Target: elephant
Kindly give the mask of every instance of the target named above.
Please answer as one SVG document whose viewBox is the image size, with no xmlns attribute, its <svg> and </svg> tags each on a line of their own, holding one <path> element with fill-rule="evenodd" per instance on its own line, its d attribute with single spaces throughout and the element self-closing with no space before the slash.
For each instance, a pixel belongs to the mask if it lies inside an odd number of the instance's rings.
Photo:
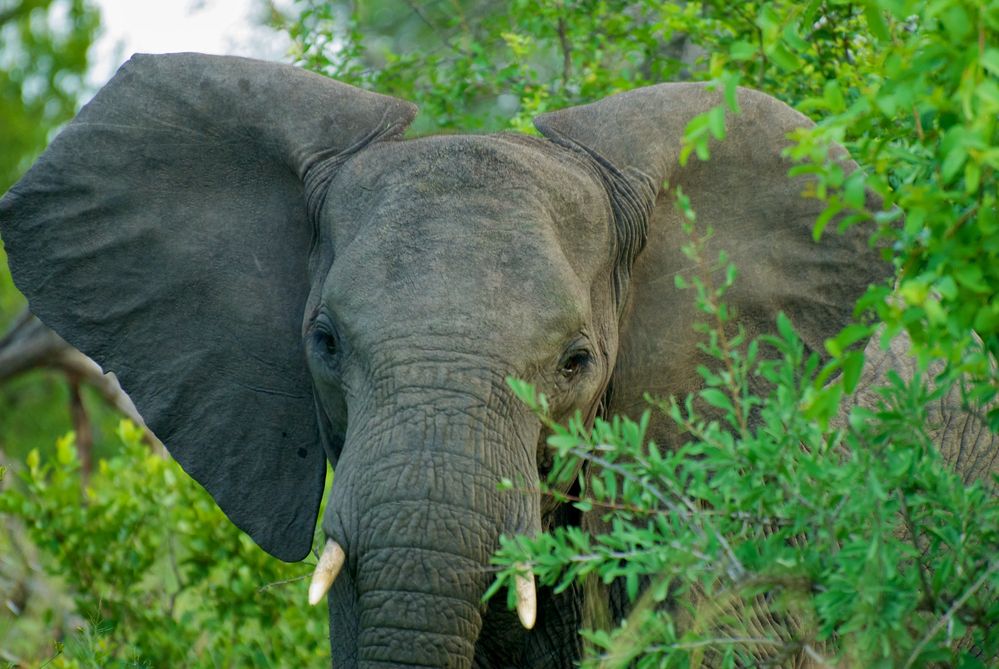
<svg viewBox="0 0 999 669">
<path fill-rule="evenodd" d="M 809 350 L 822 352 L 824 340 L 850 322 L 857 297 L 893 273 L 861 224 L 814 242 L 811 228 L 824 205 L 804 195 L 808 176 L 788 177 L 787 133 L 812 123 L 769 95 L 741 88 L 725 141 L 713 143 L 711 160 L 678 164 L 682 133 L 690 118 L 720 103 L 722 95 L 699 83 L 663 83 L 536 117 L 537 134 L 402 136 L 418 110 L 408 102 L 353 87 L 292 66 L 233 57 L 171 54 L 134 56 L 58 136 L 23 178 L 0 200 L 0 227 L 15 281 L 41 320 L 116 376 L 153 432 L 238 527 L 279 560 L 300 561 L 310 552 L 328 461 L 337 473 L 322 526 L 326 541 L 309 594 L 314 602 L 327 598 L 334 667 L 569 668 L 580 652 L 581 588 L 556 594 L 521 577 L 516 612 L 498 598 L 482 603 L 499 537 L 587 522 L 579 510 L 496 485 L 504 477 L 536 489 L 551 465 L 542 424 L 513 394 L 505 379 L 524 378 L 547 395 L 554 420 L 641 411 L 644 393 L 679 396 L 697 389 L 698 342 L 693 301 L 674 286 L 673 275 L 688 268 L 675 187 L 680 187 L 742 274 L 728 297 L 749 337 L 769 330 L 779 310 L 790 315 Z M 677 439 L 665 422 L 653 423 L 649 435 L 662 445 Z M 842 151 L 837 158 L 848 172 L 857 166 Z"/>
</svg>

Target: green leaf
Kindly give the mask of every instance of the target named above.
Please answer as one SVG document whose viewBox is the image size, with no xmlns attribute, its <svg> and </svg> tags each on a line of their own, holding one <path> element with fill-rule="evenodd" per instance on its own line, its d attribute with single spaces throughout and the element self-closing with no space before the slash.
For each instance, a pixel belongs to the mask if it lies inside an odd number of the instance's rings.
<svg viewBox="0 0 999 669">
<path fill-rule="evenodd" d="M 964 176 L 965 182 L 965 192 L 970 195 L 977 193 L 981 183 L 981 178 L 982 174 L 980 166 L 975 162 L 970 160 L 965 163 L 965 172 Z"/>
<path fill-rule="evenodd" d="M 786 43 L 795 50 L 801 52 L 806 52 L 809 48 L 809 44 L 802 39 L 798 32 L 797 27 L 793 24 L 789 24 L 783 29 L 782 36 Z"/>
<path fill-rule="evenodd" d="M 629 601 L 635 601 L 638 595 L 638 589 L 639 583 L 637 571 L 631 570 L 626 575 L 626 590 Z"/>
<path fill-rule="evenodd" d="M 864 356 L 862 352 L 858 351 L 851 352 L 842 359 L 843 377 L 844 391 L 849 394 L 855 391 L 863 369 L 864 361 Z"/>
<path fill-rule="evenodd" d="M 873 35 L 878 39 L 882 41 L 890 41 L 890 35 L 887 24 L 886 24 L 880 8 L 876 0 L 867 0 L 864 9 L 864 15 L 868 25 Z"/>
<path fill-rule="evenodd" d="M 810 25 L 814 22 L 816 13 L 823 3 L 823 0 L 810 0 L 810 1 L 805 10 L 801 20 L 803 25 Z"/>
<path fill-rule="evenodd" d="M 945 183 L 951 182 L 956 175 L 962 168 L 968 156 L 964 146 L 959 145 L 952 148 L 946 155 L 941 166 L 941 177 Z"/>
<path fill-rule="evenodd" d="M 999 76 L 999 48 L 990 47 L 990 48 L 985 49 L 980 59 L 981 65 L 987 70 L 993 74 Z"/>
<path fill-rule="evenodd" d="M 737 75 L 731 75 L 724 78 L 724 95 L 726 104 L 729 111 L 734 114 L 739 114 L 741 111 L 738 101 L 738 89 L 739 79 Z"/>
<path fill-rule="evenodd" d="M 776 322 L 779 333 L 784 340 L 789 342 L 796 341 L 798 338 L 796 333 L 790 320 L 784 312 L 781 311 L 777 313 Z"/>
<path fill-rule="evenodd" d="M 832 357 L 841 357 L 848 348 L 871 335 L 872 331 L 870 325 L 852 324 L 844 328 L 834 337 L 825 341 L 825 347 Z"/>
<path fill-rule="evenodd" d="M 989 286 L 985 282 L 981 266 L 970 264 L 964 264 L 953 269 L 953 274 L 959 284 L 975 292 L 989 294 L 991 291 Z"/>
<path fill-rule="evenodd" d="M 756 56 L 757 52 L 757 46 L 747 41 L 738 41 L 733 43 L 729 47 L 729 54 L 733 60 L 741 61 L 745 60 L 749 60 Z"/>
<path fill-rule="evenodd" d="M 828 224 L 842 209 L 842 205 L 837 202 L 828 202 L 826 207 L 821 213 L 817 219 L 813 229 L 813 240 L 816 242 L 820 241 L 822 233 Z"/>
<path fill-rule="evenodd" d="M 719 140 L 725 139 L 725 106 L 718 106 L 711 109 L 708 113 L 708 126 L 712 135 Z"/>
<path fill-rule="evenodd" d="M 782 69 L 786 72 L 793 72 L 800 66 L 800 62 L 796 55 L 785 46 L 782 42 L 778 42 L 771 47 L 767 52 L 770 59 Z"/>
<path fill-rule="evenodd" d="M 700 396 L 710 405 L 731 412 L 734 408 L 730 399 L 726 393 L 716 388 L 706 388 L 700 392 Z"/>
<path fill-rule="evenodd" d="M 534 408 L 537 406 L 536 394 L 535 387 L 528 382 L 508 375 L 506 382 L 518 399 L 529 407 Z"/>
<path fill-rule="evenodd" d="M 952 2 L 939 17 L 954 44 L 958 44 L 965 41 L 970 38 L 973 28 L 971 20 L 964 8 L 958 3 Z"/>
<path fill-rule="evenodd" d="M 857 210 L 864 210 L 866 202 L 866 179 L 863 170 L 856 170 L 848 176 L 844 185 L 843 194 L 843 198 L 846 204 L 850 207 Z"/>
<path fill-rule="evenodd" d="M 74 432 L 70 432 L 58 439 L 56 443 L 57 457 L 57 462 L 62 465 L 68 465 L 72 463 L 76 460 L 75 442 L 76 438 Z"/>
<path fill-rule="evenodd" d="M 831 80 L 826 83 L 823 90 L 823 100 L 830 111 L 836 113 L 842 112 L 846 107 L 845 100 L 843 96 L 841 88 L 839 84 L 836 80 Z"/>
</svg>

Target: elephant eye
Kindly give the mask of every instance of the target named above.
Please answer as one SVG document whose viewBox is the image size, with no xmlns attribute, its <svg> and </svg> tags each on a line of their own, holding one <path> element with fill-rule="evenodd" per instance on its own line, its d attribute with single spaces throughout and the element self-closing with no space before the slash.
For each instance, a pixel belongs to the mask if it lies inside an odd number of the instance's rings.
<svg viewBox="0 0 999 669">
<path fill-rule="evenodd" d="M 338 350 L 338 344 L 335 336 L 331 332 L 319 329 L 316 333 L 317 344 L 319 345 L 319 349 L 329 355 L 335 355 Z"/>
<path fill-rule="evenodd" d="M 592 357 L 589 351 L 584 349 L 578 349 L 569 353 L 562 361 L 559 366 L 559 373 L 566 378 L 573 378 L 586 369 L 591 363 Z"/>
<path fill-rule="evenodd" d="M 339 350 L 339 343 L 330 319 L 326 314 L 320 313 L 316 318 L 314 323 L 313 336 L 316 350 L 328 356 L 333 356 L 337 354 Z"/>
</svg>

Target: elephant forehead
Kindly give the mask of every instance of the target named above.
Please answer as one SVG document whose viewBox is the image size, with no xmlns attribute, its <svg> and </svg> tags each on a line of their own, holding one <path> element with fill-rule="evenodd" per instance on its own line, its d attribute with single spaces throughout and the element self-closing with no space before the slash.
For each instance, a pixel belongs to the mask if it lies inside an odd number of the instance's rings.
<svg viewBox="0 0 999 669">
<path fill-rule="evenodd" d="M 326 204 L 336 257 L 326 282 L 324 300 L 365 332 L 385 317 L 406 318 L 417 328 L 422 324 L 438 330 L 442 325 L 519 345 L 536 345 L 546 337 L 560 337 L 590 319 L 590 285 L 599 273 L 606 274 L 611 248 L 610 209 L 601 186 L 572 160 L 548 154 L 539 141 L 498 137 L 440 137 L 379 146 L 380 155 L 359 155 L 338 178 Z M 507 332 L 514 323 L 517 333 Z"/>
<path fill-rule="evenodd" d="M 563 334 L 589 319 L 589 292 L 556 243 L 515 230 L 496 227 L 475 220 L 474 214 L 466 216 L 463 227 L 429 226 L 420 237 L 401 240 L 393 234 L 361 236 L 336 256 L 322 291 L 326 303 L 361 332 L 372 333 L 385 323 L 403 321 L 415 332 L 425 327 L 428 331 L 462 331 L 472 336 L 534 346 L 549 333 Z"/>
<path fill-rule="evenodd" d="M 512 134 L 482 136 L 450 135 L 376 144 L 348 161 L 331 184 L 325 214 L 331 225 L 334 246 L 341 250 L 358 237 L 375 234 L 402 245 L 424 237 L 428 242 L 441 233 L 503 231 L 515 236 L 546 235 L 571 251 L 569 260 L 581 270 L 593 263 L 593 258 L 609 247 L 612 217 L 608 196 L 597 174 L 575 154 L 545 140 Z"/>
</svg>

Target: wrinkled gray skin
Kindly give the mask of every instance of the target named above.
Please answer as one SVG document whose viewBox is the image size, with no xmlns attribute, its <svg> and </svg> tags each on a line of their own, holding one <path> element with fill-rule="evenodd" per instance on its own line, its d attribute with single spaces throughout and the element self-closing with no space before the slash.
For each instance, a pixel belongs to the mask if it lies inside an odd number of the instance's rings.
<svg viewBox="0 0 999 669">
<path fill-rule="evenodd" d="M 742 277 L 730 297 L 751 336 L 768 329 L 779 309 L 789 313 L 812 350 L 847 322 L 858 294 L 889 274 L 859 227 L 814 245 L 810 230 L 821 204 L 801 197 L 803 182 L 789 180 L 781 153 L 788 130 L 810 124 L 803 116 L 761 93 L 740 91 L 741 116 L 729 118 L 729 136 L 705 163 L 676 164 L 685 122 L 720 101 L 698 84 L 663 84 L 537 118 L 541 139 L 512 134 L 398 139 L 417 111 L 409 103 L 362 91 L 291 67 L 234 58 L 184 55 L 134 57 L 60 135 L 28 174 L 0 202 L 0 226 L 16 282 L 40 318 L 119 377 L 154 432 L 235 523 L 281 560 L 300 560 L 310 548 L 328 458 L 337 473 L 323 531 L 346 549 L 347 563 L 329 595 L 332 651 L 335 667 L 569 667 L 577 653 L 582 594 L 539 591 L 538 625 L 526 632 L 500 596 L 485 607 L 479 599 L 492 578 L 487 563 L 501 536 L 587 520 L 530 493 L 497 491 L 501 477 L 534 488 L 545 471 L 544 433 L 504 384 L 508 375 L 527 379 L 550 397 L 555 416 L 638 410 L 645 390 L 665 395 L 696 389 L 698 356 L 690 296 L 673 289 L 673 274 L 690 271 L 668 181 L 690 195 L 700 221 L 715 227 L 714 249 L 727 248 Z M 675 438 L 663 424 L 655 427 L 659 444 Z"/>
<path fill-rule="evenodd" d="M 927 406 L 925 430 L 927 438 L 938 447 L 945 462 L 969 484 L 975 481 L 991 482 L 991 475 L 999 472 L 999 436 L 991 432 L 983 419 L 985 411 L 980 408 L 970 410 L 962 404 L 960 388 L 956 383 L 950 390 Z M 846 428 L 845 416 L 855 405 L 877 411 L 884 403 L 878 389 L 889 385 L 889 372 L 894 372 L 904 379 L 912 379 L 917 373 L 917 361 L 910 351 L 912 342 L 904 331 L 890 341 L 887 349 L 882 349 L 880 330 L 865 348 L 866 363 L 854 394 L 846 398 L 839 417 L 833 422 L 834 427 Z M 935 387 L 932 379 L 943 371 L 943 364 L 938 362 L 930 365 L 922 374 L 931 388 Z"/>
</svg>

